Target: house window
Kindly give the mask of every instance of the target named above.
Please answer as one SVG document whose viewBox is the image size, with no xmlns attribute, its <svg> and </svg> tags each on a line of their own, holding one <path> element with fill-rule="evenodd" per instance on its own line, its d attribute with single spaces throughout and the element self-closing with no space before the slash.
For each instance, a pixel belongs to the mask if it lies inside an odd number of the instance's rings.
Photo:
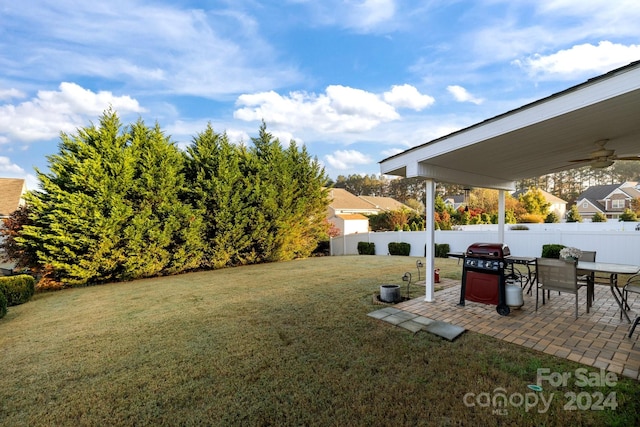
<svg viewBox="0 0 640 427">
<path fill-rule="evenodd" d="M 623 199 L 615 199 L 611 201 L 612 205 L 612 209 L 621 209 L 625 207 L 625 200 Z"/>
<path fill-rule="evenodd" d="M 585 201 L 582 206 L 585 210 L 586 209 L 588 208 L 588 203 Z"/>
</svg>

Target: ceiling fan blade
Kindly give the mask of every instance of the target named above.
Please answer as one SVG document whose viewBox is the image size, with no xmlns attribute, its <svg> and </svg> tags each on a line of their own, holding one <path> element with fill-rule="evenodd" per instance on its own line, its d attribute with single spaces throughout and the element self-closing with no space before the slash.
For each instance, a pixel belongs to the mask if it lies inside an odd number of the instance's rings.
<svg viewBox="0 0 640 427">
<path fill-rule="evenodd" d="M 613 159 L 618 160 L 627 160 L 636 161 L 640 160 L 640 155 L 636 155 L 638 156 L 627 156 L 619 157 L 617 156 Z"/>
<path fill-rule="evenodd" d="M 568 161 L 574 163 L 589 162 L 593 160 L 594 159 L 590 158 L 584 158 L 586 159 L 580 159 L 570 160 Z"/>
<path fill-rule="evenodd" d="M 615 151 L 615 150 L 610 149 L 606 149 L 602 146 L 601 148 L 597 150 L 590 153 L 590 157 L 593 158 L 606 157 L 614 155 Z"/>
</svg>

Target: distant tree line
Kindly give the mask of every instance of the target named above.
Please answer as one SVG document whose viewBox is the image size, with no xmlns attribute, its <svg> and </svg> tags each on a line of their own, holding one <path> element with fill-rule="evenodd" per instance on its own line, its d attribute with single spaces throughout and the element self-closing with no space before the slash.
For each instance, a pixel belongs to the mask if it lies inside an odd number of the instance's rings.
<svg viewBox="0 0 640 427">
<path fill-rule="evenodd" d="M 538 188 L 565 200 L 570 205 L 575 203 L 577 197 L 590 186 L 616 184 L 620 184 L 627 181 L 640 181 L 640 162 L 634 161 L 616 161 L 613 166 L 603 169 L 593 169 L 588 166 L 546 175 L 540 177 L 516 181 L 516 190 L 526 190 L 530 188 Z M 354 175 L 339 175 L 333 184 L 337 188 L 343 188 L 356 195 L 370 195 L 391 197 L 412 207 L 417 203 L 424 207 L 425 193 L 424 177 L 401 178 L 391 178 L 380 175 Z M 437 193 L 442 196 L 450 196 L 463 194 L 464 186 L 438 182 L 436 189 Z"/>
<path fill-rule="evenodd" d="M 49 172 L 36 171 L 41 189 L 26 194 L 27 206 L 5 221 L 3 248 L 22 267 L 34 268 L 52 282 L 64 285 L 80 285 L 179 273 L 190 270 L 286 260 L 310 255 L 320 239 L 327 238 L 326 210 L 328 203 L 327 178 L 320 164 L 292 141 L 286 148 L 267 131 L 264 122 L 250 146 L 230 144 L 226 134 L 215 133 L 210 125 L 194 138 L 185 151 L 180 150 L 164 133 L 158 124 L 150 128 L 141 120 L 124 127 L 115 111 L 107 110 L 100 119 L 99 124 L 80 129 L 73 135 L 62 134 L 58 153 L 48 157 Z"/>
<path fill-rule="evenodd" d="M 543 190 L 569 201 L 570 208 L 567 215 L 567 222 L 582 222 L 574 201 L 588 186 L 609 184 L 640 180 L 640 165 L 636 162 L 617 161 L 611 168 L 594 170 L 587 167 L 517 182 L 516 187 L 525 191 L 516 198 L 507 193 L 505 200 L 505 223 L 525 223 L 558 222 L 562 219 L 549 210 L 550 205 L 539 190 Z M 370 224 L 373 230 L 403 229 L 408 230 L 416 228 L 419 222 L 414 219 L 416 212 L 424 216 L 425 178 L 419 177 L 398 179 L 377 175 L 350 175 L 339 176 L 333 184 L 336 188 L 342 188 L 357 195 L 370 195 L 391 197 L 405 204 L 415 211 L 396 211 L 370 217 Z M 465 191 L 463 186 L 438 183 L 435 205 L 435 224 L 438 229 L 449 229 L 458 225 L 493 223 L 498 223 L 498 191 L 480 188 L 474 188 L 467 192 L 467 198 L 462 206 L 456 209 L 444 204 L 444 196 L 464 195 Z M 632 202 L 632 209 L 621 216 L 621 220 L 633 220 L 640 212 L 640 200 Z M 593 221 L 607 221 L 603 216 L 596 216 Z"/>
</svg>

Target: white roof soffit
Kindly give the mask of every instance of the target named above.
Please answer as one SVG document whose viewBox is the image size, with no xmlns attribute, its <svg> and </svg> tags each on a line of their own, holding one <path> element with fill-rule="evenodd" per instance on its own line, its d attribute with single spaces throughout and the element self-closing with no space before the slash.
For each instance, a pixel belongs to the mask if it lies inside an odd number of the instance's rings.
<svg viewBox="0 0 640 427">
<path fill-rule="evenodd" d="M 380 162 L 381 173 L 406 177 L 422 176 L 438 181 L 478 187 L 513 190 L 515 181 L 578 167 L 588 166 L 588 162 L 576 163 L 570 160 L 589 158 L 589 154 L 597 149 L 595 142 L 607 138 L 606 148 L 615 150 L 617 156 L 640 155 L 640 60 L 633 63 L 553 95 L 390 157 Z"/>
</svg>

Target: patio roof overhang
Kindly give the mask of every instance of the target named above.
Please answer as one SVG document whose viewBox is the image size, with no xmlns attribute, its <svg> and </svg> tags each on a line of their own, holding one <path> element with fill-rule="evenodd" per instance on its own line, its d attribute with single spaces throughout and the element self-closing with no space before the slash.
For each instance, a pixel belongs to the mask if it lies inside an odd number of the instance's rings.
<svg viewBox="0 0 640 427">
<path fill-rule="evenodd" d="M 640 60 L 548 97 L 389 157 L 380 162 L 381 173 L 405 177 L 425 177 L 436 181 L 475 187 L 490 188 L 511 191 L 515 189 L 515 181 L 588 165 L 589 163 L 575 163 L 570 160 L 589 158 L 590 153 L 598 148 L 594 142 L 607 138 L 606 149 L 615 149 L 615 154 L 620 157 L 640 154 Z"/>
</svg>

